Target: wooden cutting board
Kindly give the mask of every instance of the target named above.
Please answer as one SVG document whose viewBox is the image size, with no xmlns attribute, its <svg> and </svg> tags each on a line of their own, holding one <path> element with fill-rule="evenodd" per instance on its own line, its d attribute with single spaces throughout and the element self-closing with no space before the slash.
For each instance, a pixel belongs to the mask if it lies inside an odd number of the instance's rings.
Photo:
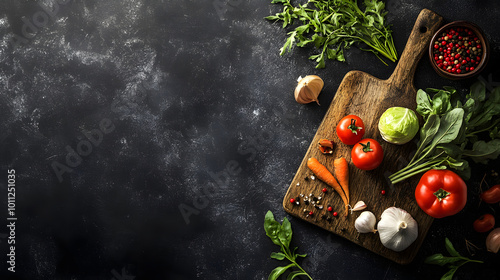
<svg viewBox="0 0 500 280">
<path fill-rule="evenodd" d="M 389 79 L 381 80 L 361 71 L 351 71 L 344 77 L 324 118 L 317 131 L 283 200 L 283 207 L 288 213 L 321 227 L 398 263 L 406 264 L 412 261 L 421 245 L 433 220 L 420 209 L 414 198 L 414 190 L 419 180 L 419 176 L 392 186 L 387 179 L 388 175 L 397 171 L 409 161 L 412 151 L 416 151 L 416 144 L 412 142 L 402 145 L 389 144 L 382 139 L 378 130 L 379 117 L 388 107 L 401 106 L 416 110 L 416 90 L 413 84 L 413 78 L 418 61 L 427 50 L 432 36 L 442 23 L 442 18 L 430 10 L 425 9 L 420 12 L 398 64 Z M 312 174 L 306 164 L 307 160 L 314 156 L 332 172 L 334 158 L 345 157 L 349 163 L 350 178 L 350 201 L 352 206 L 359 200 L 364 201 L 377 218 L 378 222 L 383 211 L 389 207 L 396 206 L 409 212 L 418 223 L 418 239 L 407 249 L 398 253 L 384 247 L 381 243 L 378 234 L 358 234 L 354 226 L 355 220 L 361 212 L 355 212 L 346 217 L 342 200 L 334 190 L 321 181 L 308 179 Z M 363 171 L 353 166 L 350 155 L 352 147 L 341 143 L 335 132 L 335 128 L 340 119 L 349 114 L 360 116 L 366 127 L 364 138 L 375 138 L 384 148 L 384 160 L 379 167 L 371 171 Z M 307 205 L 300 198 L 300 205 L 290 204 L 290 199 L 301 195 L 322 196 L 321 203 L 324 208 L 320 210 L 311 204 Z M 317 142 L 323 138 L 333 140 L 336 144 L 333 155 L 324 155 L 320 153 Z M 335 217 L 325 209 L 330 205 L 339 215 Z M 329 190 L 325 195 L 321 190 L 325 187 Z M 315 212 L 312 216 L 306 216 L 309 211 Z M 381 195 L 382 190 L 386 191 L 386 195 Z M 332 220 L 324 219 L 323 214 Z"/>
</svg>

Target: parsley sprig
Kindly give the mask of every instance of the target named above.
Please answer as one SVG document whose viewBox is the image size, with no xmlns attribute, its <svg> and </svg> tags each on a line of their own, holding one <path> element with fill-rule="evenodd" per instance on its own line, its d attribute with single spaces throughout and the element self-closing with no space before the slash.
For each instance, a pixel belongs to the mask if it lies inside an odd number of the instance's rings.
<svg viewBox="0 0 500 280">
<path fill-rule="evenodd" d="M 294 45 L 302 47 L 312 44 L 321 52 L 313 55 L 308 58 L 317 62 L 316 68 L 325 68 L 325 57 L 332 60 L 345 61 L 343 52 L 355 43 L 369 48 L 361 47 L 360 49 L 374 53 L 383 63 L 387 65 L 381 56 L 385 57 L 394 63 L 397 59 L 397 52 L 395 48 L 390 28 L 385 22 L 385 2 L 375 0 L 364 0 L 365 11 L 361 10 L 356 1 L 346 0 L 310 0 L 304 4 L 292 5 L 290 0 L 272 0 L 272 3 L 282 3 L 283 11 L 271 16 L 266 17 L 267 20 L 283 22 L 283 28 L 293 25 L 296 19 L 302 23 L 290 31 L 284 45 L 280 50 L 280 56 L 290 51 Z"/>
</svg>

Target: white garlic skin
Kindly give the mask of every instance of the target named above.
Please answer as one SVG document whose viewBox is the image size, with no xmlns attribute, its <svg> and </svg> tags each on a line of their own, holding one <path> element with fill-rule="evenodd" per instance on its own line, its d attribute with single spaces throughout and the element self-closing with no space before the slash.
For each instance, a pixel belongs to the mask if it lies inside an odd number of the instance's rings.
<svg viewBox="0 0 500 280">
<path fill-rule="evenodd" d="M 402 209 L 394 207 L 390 207 L 383 212 L 377 227 L 382 244 L 386 247 L 394 251 L 399 252 L 409 247 L 418 237 L 418 227 L 417 223 L 409 213 Z"/>
<path fill-rule="evenodd" d="M 363 201 L 359 201 L 353 206 L 355 207 L 352 207 L 348 206 L 352 209 L 350 209 L 351 214 L 355 211 L 359 211 L 363 210 L 368 207 L 367 206 Z"/>
<path fill-rule="evenodd" d="M 315 101 L 319 106 L 319 102 L 317 98 L 321 91 L 324 85 L 323 80 L 319 76 L 313 75 L 309 75 L 303 78 L 301 77 L 298 78 L 298 84 L 295 89 L 294 95 L 297 102 L 301 104 L 306 104 Z"/>
<path fill-rule="evenodd" d="M 355 226 L 356 230 L 360 233 L 364 233 L 375 232 L 378 230 L 375 230 L 376 218 L 374 214 L 372 212 L 368 211 L 363 211 L 360 215 L 355 221 Z"/>
</svg>

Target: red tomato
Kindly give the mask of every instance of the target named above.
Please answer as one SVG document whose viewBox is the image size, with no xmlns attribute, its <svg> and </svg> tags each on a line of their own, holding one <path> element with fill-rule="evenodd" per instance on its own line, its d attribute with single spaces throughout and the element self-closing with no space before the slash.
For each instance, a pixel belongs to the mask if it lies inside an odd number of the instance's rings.
<svg viewBox="0 0 500 280">
<path fill-rule="evenodd" d="M 474 230 L 477 232 L 482 232 L 480 233 L 486 232 L 494 228 L 495 224 L 495 218 L 493 215 L 489 214 L 485 214 L 481 216 L 476 220 L 474 221 L 473 226 Z"/>
<path fill-rule="evenodd" d="M 345 144 L 349 145 L 353 145 L 360 141 L 365 133 L 365 127 L 363 122 L 358 116 L 352 115 L 348 115 L 341 119 L 339 123 L 336 128 L 336 132 L 341 141 Z"/>
<path fill-rule="evenodd" d="M 415 190 L 415 194 L 416 200 L 421 209 L 429 215 L 435 218 L 441 218 L 453 215 L 457 213 L 463 209 L 467 200 L 467 187 L 464 181 L 455 173 L 449 170 L 433 170 L 433 169 L 426 172 L 421 178 Z"/>
<path fill-rule="evenodd" d="M 489 204 L 494 204 L 500 202 L 500 185 L 495 185 L 489 189 L 481 194 L 480 196 L 482 200 Z"/>
<path fill-rule="evenodd" d="M 351 157 L 354 165 L 360 169 L 365 170 L 371 170 L 377 168 L 381 163 L 383 159 L 383 150 L 380 144 L 374 139 L 367 138 L 360 141 L 353 146 L 351 153 Z"/>
</svg>

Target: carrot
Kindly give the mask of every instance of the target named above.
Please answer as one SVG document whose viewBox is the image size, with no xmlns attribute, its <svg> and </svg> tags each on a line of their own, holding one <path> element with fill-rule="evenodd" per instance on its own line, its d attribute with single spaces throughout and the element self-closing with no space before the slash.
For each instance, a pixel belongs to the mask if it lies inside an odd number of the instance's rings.
<svg viewBox="0 0 500 280">
<path fill-rule="evenodd" d="M 308 168 L 314 173 L 316 177 L 330 186 L 340 195 L 345 205 L 346 213 L 346 217 L 348 214 L 348 208 L 349 202 L 347 197 L 344 191 L 330 171 L 315 158 L 309 158 L 307 162 Z"/>
<path fill-rule="evenodd" d="M 349 195 L 349 177 L 348 164 L 345 158 L 341 157 L 342 158 L 335 159 L 333 165 L 334 163 L 334 172 L 335 176 L 337 179 L 347 198 L 348 203 L 350 202 Z"/>
</svg>

